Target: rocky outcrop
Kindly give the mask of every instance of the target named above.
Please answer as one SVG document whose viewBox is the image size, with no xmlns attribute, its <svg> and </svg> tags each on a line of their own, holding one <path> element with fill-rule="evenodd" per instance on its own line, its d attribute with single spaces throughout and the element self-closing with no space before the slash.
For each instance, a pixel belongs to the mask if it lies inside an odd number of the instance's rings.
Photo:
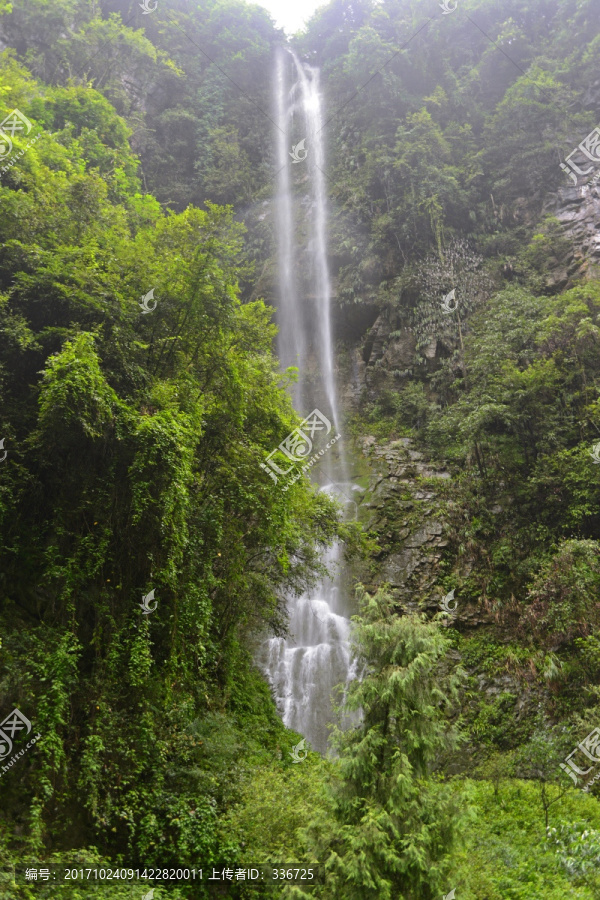
<svg viewBox="0 0 600 900">
<path fill-rule="evenodd" d="M 374 366 L 383 359 L 386 345 L 389 335 L 392 330 L 392 326 L 389 320 L 389 315 L 387 310 L 380 314 L 366 336 L 363 347 L 363 360 L 367 366 Z"/>
<path fill-rule="evenodd" d="M 374 401 L 382 390 L 389 389 L 398 390 L 402 382 L 416 373 L 417 365 L 416 338 L 411 329 L 397 322 L 395 315 L 384 309 L 379 315 L 363 340 L 362 351 L 358 351 L 357 365 L 355 369 L 360 381 L 360 391 L 365 392 L 368 399 Z M 434 340 L 431 345 L 422 352 L 427 359 L 435 361 L 438 342 Z"/>
<path fill-rule="evenodd" d="M 415 364 L 416 344 L 416 338 L 413 332 L 408 328 L 399 326 L 390 320 L 390 316 L 387 310 L 379 315 L 366 337 L 363 346 L 362 358 L 367 367 L 382 367 L 388 371 L 411 373 Z M 434 356 L 437 342 L 433 341 L 433 348 L 428 348 L 429 354 Z"/>
<path fill-rule="evenodd" d="M 556 218 L 562 226 L 562 233 L 566 240 L 553 247 L 554 253 L 547 257 L 544 264 L 546 289 L 553 293 L 570 288 L 581 278 L 600 278 L 600 178 L 594 183 L 593 178 L 600 175 L 600 166 L 587 183 L 577 186 L 566 185 L 547 195 L 542 208 L 542 216 L 550 215 Z M 416 337 L 396 311 L 383 309 L 366 333 L 355 366 L 361 386 L 370 400 L 376 400 L 378 393 L 387 388 L 398 390 L 405 378 L 414 377 L 417 373 Z M 539 214 L 529 207 L 527 198 L 519 198 L 514 203 L 513 214 L 514 220 L 533 226 Z M 420 356 L 425 358 L 428 372 L 435 369 L 443 352 L 443 348 L 438 340 L 432 339 L 431 343 L 420 350 Z M 510 281 L 514 274 L 511 263 L 504 263 L 503 276 Z"/>
<path fill-rule="evenodd" d="M 549 274 L 548 283 L 549 288 L 563 289 L 570 286 L 574 277 L 600 278 L 600 183 L 589 183 L 584 185 L 561 187 L 557 193 L 549 195 L 544 205 L 543 213 L 555 216 L 563 227 L 565 236 L 570 239 L 572 246 L 557 262 Z"/>
<path fill-rule="evenodd" d="M 375 589 L 379 584 L 388 583 L 393 596 L 406 611 L 429 608 L 434 612 L 443 595 L 435 596 L 434 588 L 438 579 L 438 569 L 444 547 L 449 546 L 445 534 L 445 524 L 436 506 L 437 493 L 432 483 L 451 478 L 447 471 L 434 468 L 425 461 L 422 453 L 414 450 L 411 439 L 403 438 L 381 446 L 374 437 L 368 436 L 361 439 L 362 449 L 374 473 L 360 507 L 360 515 L 366 527 L 378 533 L 381 550 L 377 563 L 377 575 L 369 584 L 363 573 L 366 589 Z"/>
<path fill-rule="evenodd" d="M 380 550 L 374 564 L 354 573 L 370 592 L 386 582 L 396 603 L 406 611 L 426 611 L 433 614 L 441 610 L 440 604 L 445 594 L 441 581 L 440 565 L 445 550 L 450 544 L 449 527 L 443 511 L 453 501 L 442 497 L 444 486 L 452 476 L 445 468 L 434 467 L 424 459 L 424 454 L 415 450 L 411 438 L 402 438 L 383 445 L 371 435 L 358 440 L 372 473 L 359 508 L 359 517 L 365 528 L 377 534 Z M 462 629 L 490 625 L 493 621 L 490 610 L 480 605 L 468 605 L 460 601 L 449 623 Z M 461 567 L 461 577 L 467 576 L 471 567 L 465 560 Z"/>
</svg>

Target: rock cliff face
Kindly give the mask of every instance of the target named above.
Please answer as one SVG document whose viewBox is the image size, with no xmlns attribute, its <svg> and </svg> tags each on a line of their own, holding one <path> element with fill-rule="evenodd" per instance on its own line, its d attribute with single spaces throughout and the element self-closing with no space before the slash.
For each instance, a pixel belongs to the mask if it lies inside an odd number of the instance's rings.
<svg viewBox="0 0 600 900">
<path fill-rule="evenodd" d="M 561 187 L 556 193 L 548 194 L 541 209 L 541 216 L 554 216 L 562 226 L 562 236 L 567 239 L 545 261 L 546 279 L 545 288 L 552 293 L 571 288 L 580 279 L 600 277 L 600 179 L 594 183 L 593 178 L 600 173 L 600 167 L 585 185 Z M 414 374 L 416 367 L 416 341 L 413 332 L 401 322 L 397 314 L 388 309 L 383 309 L 376 318 L 372 326 L 365 331 L 361 349 L 356 351 L 355 367 L 359 374 L 360 388 L 370 400 L 376 399 L 378 392 L 385 387 L 397 390 L 403 382 Z M 533 225 L 540 215 L 527 207 L 526 197 L 516 202 L 512 213 L 515 220 L 528 222 Z M 421 353 L 429 369 L 434 369 L 444 348 L 435 338 Z M 504 268 L 505 277 L 511 278 L 513 271 L 509 265 Z"/>
<path fill-rule="evenodd" d="M 379 392 L 384 388 L 390 386 L 397 390 L 402 381 L 414 373 L 416 341 L 415 337 L 409 329 L 400 329 L 387 308 L 379 314 L 374 323 L 366 332 L 361 348 L 355 349 L 355 370 L 358 374 L 359 382 L 355 387 L 359 395 L 363 392 L 369 400 L 375 400 Z M 396 332 L 396 338 L 390 339 L 391 332 Z"/>
<path fill-rule="evenodd" d="M 450 479 L 449 473 L 435 469 L 423 461 L 423 454 L 413 449 L 412 441 L 407 438 L 393 441 L 385 446 L 378 445 L 374 437 L 368 436 L 361 441 L 363 451 L 374 471 L 361 506 L 361 516 L 366 527 L 378 534 L 381 550 L 377 562 L 377 573 L 373 583 L 364 585 L 369 588 L 382 583 L 389 583 L 394 598 L 407 610 L 417 610 L 421 600 L 435 612 L 438 603 L 432 597 L 442 550 L 448 543 L 444 536 L 445 528 L 436 511 L 436 490 L 431 488 L 430 481 Z"/>
<path fill-rule="evenodd" d="M 449 573 L 454 571 L 460 582 L 470 571 L 468 556 L 457 554 L 456 540 L 460 540 L 460 524 L 452 520 L 452 476 L 448 470 L 430 465 L 409 437 L 386 442 L 367 435 L 358 440 L 358 447 L 371 473 L 359 509 L 360 521 L 378 537 L 379 553 L 354 573 L 370 593 L 383 584 L 388 584 L 398 612 L 425 611 L 431 616 L 440 611 Z M 347 408 L 360 415 L 361 401 L 374 401 L 386 387 L 398 391 L 416 374 L 416 338 L 390 310 L 383 310 L 365 331 L 360 347 L 355 341 L 342 394 Z M 541 214 L 554 216 L 562 225 L 562 235 L 568 239 L 555 248 L 555 255 L 546 260 L 546 289 L 552 293 L 567 289 L 583 278 L 600 277 L 600 183 L 566 187 L 547 197 Z M 479 699 L 468 704 L 476 710 L 479 700 L 506 705 L 514 724 L 534 715 L 547 690 L 538 684 L 534 690 L 525 673 L 489 673 L 483 665 L 465 665 Z M 461 633 L 454 659 L 460 660 L 473 635 L 485 643 L 490 638 L 497 644 L 510 643 L 509 628 L 497 621 L 491 609 L 482 603 L 467 603 L 456 594 L 456 608 L 445 624 Z M 430 369 L 436 367 L 444 348 L 436 340 L 421 353 Z"/>
<path fill-rule="evenodd" d="M 549 195 L 544 205 L 543 213 L 555 216 L 563 227 L 563 235 L 569 238 L 573 248 L 556 261 L 549 277 L 548 286 L 563 290 L 571 286 L 574 278 L 600 277 L 600 183 L 589 183 L 578 187 L 574 186 L 563 187 L 555 194 Z"/>
</svg>

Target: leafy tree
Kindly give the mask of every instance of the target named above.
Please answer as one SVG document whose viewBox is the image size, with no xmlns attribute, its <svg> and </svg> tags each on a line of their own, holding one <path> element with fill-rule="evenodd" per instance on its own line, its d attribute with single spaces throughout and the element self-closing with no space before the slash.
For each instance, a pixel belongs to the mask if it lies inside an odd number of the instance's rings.
<svg viewBox="0 0 600 900">
<path fill-rule="evenodd" d="M 334 733 L 339 765 L 330 785 L 333 821 L 327 819 L 325 828 L 313 825 L 313 853 L 327 872 L 325 895 L 346 898 L 433 898 L 440 892 L 448 867 L 448 856 L 459 822 L 458 808 L 450 786 L 434 774 L 443 756 L 458 747 L 458 731 L 445 717 L 456 702 L 460 671 L 448 673 L 443 660 L 449 644 L 437 625 L 418 616 L 399 616 L 394 612 L 389 594 L 382 588 L 373 596 L 359 590 L 360 614 L 354 618 L 353 642 L 361 678 L 351 683 L 343 707 L 345 714 L 359 719 L 358 725 Z"/>
<path fill-rule="evenodd" d="M 544 829 L 548 831 L 550 810 L 572 789 L 572 785 L 560 768 L 560 764 L 568 753 L 570 748 L 568 735 L 556 728 L 545 727 L 538 722 L 537 727 L 530 740 L 515 755 L 515 771 L 522 777 L 533 779 L 537 786 L 544 819 Z"/>
</svg>

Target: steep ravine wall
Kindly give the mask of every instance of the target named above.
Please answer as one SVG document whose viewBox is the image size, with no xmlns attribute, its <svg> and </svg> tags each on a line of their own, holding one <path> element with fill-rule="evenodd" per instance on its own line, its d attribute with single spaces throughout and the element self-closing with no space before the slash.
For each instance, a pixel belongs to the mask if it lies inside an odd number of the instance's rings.
<svg viewBox="0 0 600 900">
<path fill-rule="evenodd" d="M 370 561 L 354 568 L 354 574 L 370 592 L 387 583 L 399 612 L 422 611 L 435 616 L 450 582 L 459 583 L 469 576 L 472 566 L 467 542 L 463 542 L 465 527 L 470 524 L 453 499 L 453 477 L 458 473 L 427 461 L 427 447 L 420 447 L 410 438 L 384 440 L 368 434 L 369 424 L 360 422 L 364 401 L 374 402 L 385 388 L 398 391 L 412 377 L 409 371 L 415 364 L 415 337 L 408 328 L 400 328 L 394 312 L 384 309 L 346 352 L 343 400 L 347 411 L 365 432 L 355 440 L 356 448 L 369 472 L 359 509 L 360 522 L 377 536 L 378 551 Z M 463 654 L 472 637 L 485 644 L 487 638 L 505 646 L 515 642 L 515 623 L 502 622 L 491 605 L 484 601 L 468 602 L 456 590 L 456 610 L 444 623 L 456 632 L 455 659 L 463 664 L 469 676 L 468 688 L 480 698 L 463 702 L 466 713 L 476 715 L 481 698 L 489 704 L 506 702 L 508 717 L 517 725 L 550 700 L 551 688 L 517 665 L 491 673 L 489 667 L 467 663 Z M 553 215 L 562 225 L 562 235 L 568 240 L 547 263 L 546 289 L 553 294 L 573 287 L 576 282 L 600 275 L 600 189 L 594 185 L 562 189 L 545 200 L 543 215 Z M 430 371 L 439 365 L 437 341 L 423 353 Z M 462 765 L 467 765 L 473 748 L 466 748 Z M 508 507 L 513 499 L 509 497 L 502 502 Z"/>
</svg>

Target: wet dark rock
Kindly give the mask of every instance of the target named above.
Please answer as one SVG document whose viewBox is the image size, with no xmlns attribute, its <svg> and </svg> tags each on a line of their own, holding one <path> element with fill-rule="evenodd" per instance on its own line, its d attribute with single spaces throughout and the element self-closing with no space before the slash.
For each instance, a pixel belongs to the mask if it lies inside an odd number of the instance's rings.
<svg viewBox="0 0 600 900">
<path fill-rule="evenodd" d="M 562 225 L 564 235 L 569 238 L 573 246 L 564 257 L 557 260 L 548 277 L 548 288 L 559 290 L 572 286 L 575 277 L 597 277 L 600 273 L 600 183 L 590 183 L 595 174 L 600 172 L 599 166 L 597 172 L 590 174 L 588 182 L 579 186 L 565 185 L 554 194 L 549 195 L 543 206 L 543 213 L 555 216 Z"/>
<path fill-rule="evenodd" d="M 413 572 L 423 563 L 424 559 L 421 554 L 412 549 L 408 549 L 391 555 L 385 560 L 381 570 L 381 582 L 388 582 L 393 586 L 403 585 Z"/>
<path fill-rule="evenodd" d="M 374 366 L 377 362 L 382 360 L 387 339 L 392 329 L 387 318 L 387 313 L 380 314 L 366 336 L 363 348 L 363 359 L 368 367 Z"/>
<path fill-rule="evenodd" d="M 432 537 L 427 533 L 425 529 L 422 529 L 417 532 L 411 535 L 405 542 L 405 546 L 411 548 L 415 548 L 419 547 L 428 542 Z"/>
<path fill-rule="evenodd" d="M 426 524 L 425 529 L 428 534 L 435 535 L 441 535 L 443 531 L 443 526 L 438 522 L 432 522 Z"/>
</svg>

